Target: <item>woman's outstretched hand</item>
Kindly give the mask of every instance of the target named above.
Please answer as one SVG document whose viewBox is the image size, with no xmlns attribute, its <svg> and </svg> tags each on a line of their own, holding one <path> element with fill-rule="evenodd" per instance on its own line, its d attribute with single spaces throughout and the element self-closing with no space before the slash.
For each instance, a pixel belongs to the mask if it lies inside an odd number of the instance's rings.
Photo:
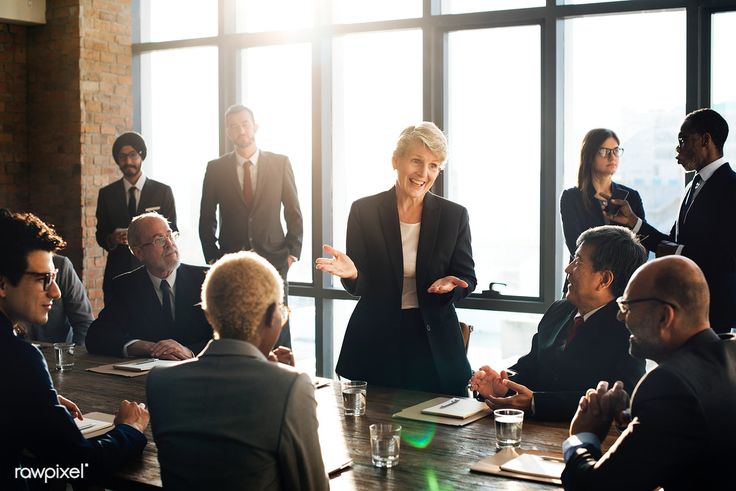
<svg viewBox="0 0 736 491">
<path fill-rule="evenodd" d="M 325 253 L 333 256 L 332 258 L 317 258 L 315 264 L 316 269 L 339 277 L 343 279 L 349 279 L 353 280 L 357 278 L 358 274 L 356 266 L 350 257 L 344 253 L 328 245 L 323 245 L 323 250 Z"/>
<path fill-rule="evenodd" d="M 452 291 L 457 287 L 468 288 L 468 283 L 461 279 L 454 276 L 447 276 L 437 280 L 426 290 L 430 293 L 434 293 L 441 294 L 448 293 Z"/>
</svg>

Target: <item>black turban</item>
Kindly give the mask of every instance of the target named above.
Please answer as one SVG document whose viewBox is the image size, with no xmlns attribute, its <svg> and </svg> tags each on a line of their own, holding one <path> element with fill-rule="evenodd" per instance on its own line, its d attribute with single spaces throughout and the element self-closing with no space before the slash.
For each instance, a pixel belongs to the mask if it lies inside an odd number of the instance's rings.
<svg viewBox="0 0 736 491">
<path fill-rule="evenodd" d="M 128 145 L 134 148 L 140 155 L 142 160 L 145 160 L 147 152 L 147 148 L 144 140 L 142 136 L 136 132 L 127 132 L 120 135 L 115 141 L 112 148 L 112 153 L 114 161 L 116 162 L 122 148 L 123 147 Z"/>
</svg>

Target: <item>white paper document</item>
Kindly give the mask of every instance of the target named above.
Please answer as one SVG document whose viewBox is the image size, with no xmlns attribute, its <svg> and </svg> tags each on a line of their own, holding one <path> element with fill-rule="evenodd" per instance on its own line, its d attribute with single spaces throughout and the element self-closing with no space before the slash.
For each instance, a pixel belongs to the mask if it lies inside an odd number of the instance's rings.
<svg viewBox="0 0 736 491">
<path fill-rule="evenodd" d="M 535 476 L 560 479 L 565 466 L 565 462 L 559 459 L 526 453 L 508 461 L 500 466 L 501 470 Z"/>
<path fill-rule="evenodd" d="M 130 362 L 115 364 L 114 363 L 113 368 L 121 370 L 140 372 L 148 371 L 155 367 L 163 367 L 176 365 L 190 361 L 191 360 L 164 360 L 152 358 L 152 359 L 135 360 Z"/>
<path fill-rule="evenodd" d="M 81 432 L 83 436 L 86 436 L 99 431 L 102 430 L 113 427 L 113 423 L 111 422 L 98 420 L 86 417 L 81 421 L 75 418 L 74 420 L 77 426 Z"/>
<path fill-rule="evenodd" d="M 460 419 L 464 419 L 474 415 L 488 408 L 488 406 L 483 402 L 478 401 L 472 398 L 460 397 L 455 397 L 447 399 L 441 403 L 421 410 L 421 413 L 425 414 L 455 418 Z"/>
</svg>

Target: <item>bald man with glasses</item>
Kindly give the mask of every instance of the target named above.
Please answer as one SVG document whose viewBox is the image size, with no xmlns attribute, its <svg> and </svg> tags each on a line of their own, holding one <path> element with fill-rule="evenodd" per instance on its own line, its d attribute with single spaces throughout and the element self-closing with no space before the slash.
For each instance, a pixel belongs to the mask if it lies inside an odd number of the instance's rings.
<svg viewBox="0 0 736 491">
<path fill-rule="evenodd" d="M 736 459 L 736 446 L 733 441 L 736 430 L 736 337 L 732 334 L 717 335 L 708 323 L 709 293 L 704 274 L 692 260 L 679 256 L 668 256 L 643 265 L 632 276 L 622 296 L 618 298 L 619 316 L 630 332 L 630 352 L 632 356 L 657 362 L 658 366 L 645 375 L 634 389 L 630 404 L 621 382 L 602 381 L 582 397 L 570 427 L 570 438 L 562 445 L 567 464 L 561 478 L 566 490 L 618 490 L 663 488 L 668 491 L 733 489 L 733 473 L 731 467 Z M 600 445 L 614 420 L 624 430 L 616 443 L 602 456 Z"/>
<path fill-rule="evenodd" d="M 113 280 L 110 296 L 99 316 L 91 325 L 87 334 L 86 345 L 89 353 L 115 356 L 148 357 L 176 360 L 189 359 L 196 355 L 212 337 L 212 331 L 199 304 L 199 296 L 207 268 L 180 263 L 176 240 L 179 234 L 171 230 L 165 218 L 153 211 L 135 217 L 128 228 L 128 242 L 131 251 L 143 265 L 137 269 L 119 276 Z"/>
</svg>

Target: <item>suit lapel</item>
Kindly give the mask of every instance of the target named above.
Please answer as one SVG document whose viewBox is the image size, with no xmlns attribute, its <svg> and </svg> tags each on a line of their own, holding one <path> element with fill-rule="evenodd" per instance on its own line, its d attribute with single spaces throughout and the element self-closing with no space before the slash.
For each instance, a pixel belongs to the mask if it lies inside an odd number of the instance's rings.
<svg viewBox="0 0 736 491">
<path fill-rule="evenodd" d="M 392 189 L 385 193 L 385 197 L 382 201 L 378 211 L 379 215 L 379 222 L 383 233 L 387 254 L 389 258 L 391 269 L 394 273 L 395 279 L 400 292 L 403 287 L 403 254 L 396 198 L 395 189 L 391 188 Z"/>
<path fill-rule="evenodd" d="M 429 280 L 427 276 L 430 272 L 435 245 L 438 235 L 439 224 L 441 219 L 441 209 L 439 206 L 439 199 L 429 191 L 425 196 L 422 211 L 420 234 L 417 253 L 416 264 L 416 277 L 417 289 L 421 288 L 423 285 L 427 285 Z"/>
<path fill-rule="evenodd" d="M 142 189 L 141 188 L 140 197 L 137 206 L 136 214 L 140 214 L 144 212 L 148 208 L 152 206 L 150 205 L 154 202 L 154 198 L 153 194 L 154 190 L 150 183 L 150 178 L 147 177 Z M 160 213 L 160 210 L 157 211 Z"/>
</svg>

